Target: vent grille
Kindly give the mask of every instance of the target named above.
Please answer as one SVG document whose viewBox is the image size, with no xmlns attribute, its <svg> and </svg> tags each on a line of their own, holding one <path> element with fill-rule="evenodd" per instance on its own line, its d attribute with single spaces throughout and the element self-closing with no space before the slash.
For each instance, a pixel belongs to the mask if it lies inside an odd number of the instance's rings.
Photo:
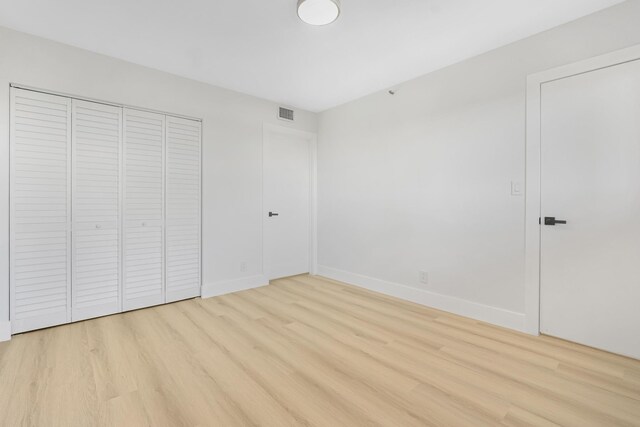
<svg viewBox="0 0 640 427">
<path fill-rule="evenodd" d="M 280 107 L 279 110 L 279 118 L 285 120 L 293 121 L 294 119 L 294 111 L 286 108 Z"/>
</svg>

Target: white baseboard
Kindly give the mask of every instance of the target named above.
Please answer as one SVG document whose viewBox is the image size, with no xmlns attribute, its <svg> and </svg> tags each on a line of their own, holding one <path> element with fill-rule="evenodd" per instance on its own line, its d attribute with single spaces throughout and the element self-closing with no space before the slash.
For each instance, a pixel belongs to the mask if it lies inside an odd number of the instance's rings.
<svg viewBox="0 0 640 427">
<path fill-rule="evenodd" d="M 268 285 L 269 281 L 265 276 L 261 275 L 252 276 L 230 280 L 214 282 L 203 285 L 202 292 L 202 298 L 208 298 L 232 293 L 251 289 Z"/>
<path fill-rule="evenodd" d="M 11 339 L 11 326 L 10 321 L 0 321 L 0 342 L 5 341 L 7 341 Z"/>
<path fill-rule="evenodd" d="M 358 274 L 345 271 L 325 266 L 318 266 L 318 275 L 326 277 L 370 290 L 455 314 L 523 332 L 525 332 L 525 315 L 523 314 L 454 297 L 423 290 Z"/>
</svg>

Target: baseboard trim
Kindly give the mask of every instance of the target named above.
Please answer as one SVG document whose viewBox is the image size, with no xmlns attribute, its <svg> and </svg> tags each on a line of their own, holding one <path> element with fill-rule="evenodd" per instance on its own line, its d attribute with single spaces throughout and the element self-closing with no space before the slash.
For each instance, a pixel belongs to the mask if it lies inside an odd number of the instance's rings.
<svg viewBox="0 0 640 427">
<path fill-rule="evenodd" d="M 209 298 L 242 291 L 256 288 L 268 285 L 269 281 L 264 275 L 256 275 L 247 277 L 204 284 L 202 290 L 202 298 Z"/>
<path fill-rule="evenodd" d="M 0 321 L 0 342 L 5 341 L 9 341 L 11 338 L 11 325 L 10 321 Z"/>
<path fill-rule="evenodd" d="M 525 332 L 525 315 L 523 314 L 454 297 L 423 290 L 358 274 L 325 266 L 318 266 L 318 275 L 391 296 L 406 300 L 440 310 L 515 330 Z"/>
</svg>

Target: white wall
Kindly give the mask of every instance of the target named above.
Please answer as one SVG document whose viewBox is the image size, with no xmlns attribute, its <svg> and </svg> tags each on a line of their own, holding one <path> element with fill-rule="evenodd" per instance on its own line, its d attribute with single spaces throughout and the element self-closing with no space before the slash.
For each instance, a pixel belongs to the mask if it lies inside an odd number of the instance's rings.
<svg viewBox="0 0 640 427">
<path fill-rule="evenodd" d="M 400 85 L 395 96 L 380 92 L 322 113 L 319 126 L 318 232 L 320 273 L 437 307 L 518 329 L 524 327 L 524 196 L 511 196 L 511 181 L 525 182 L 525 97 L 526 75 L 640 43 L 640 1 L 634 0 Z M 428 285 L 418 281 L 420 269 L 428 271 Z"/>
<path fill-rule="evenodd" d="M 261 225 L 261 178 L 262 124 L 266 122 L 285 126 L 289 124 L 277 119 L 277 104 L 179 77 L 0 27 L 0 226 L 0 330 L 0 336 L 9 316 L 8 230 L 9 218 L 8 200 L 9 194 L 9 82 L 81 96 L 201 118 L 203 123 L 203 282 L 213 293 L 218 288 L 223 291 L 230 291 L 235 286 L 241 287 L 260 279 L 262 266 Z M 317 132 L 317 115 L 298 110 L 294 127 L 306 131 Z M 240 262 L 246 262 L 246 272 L 240 272 Z"/>
</svg>

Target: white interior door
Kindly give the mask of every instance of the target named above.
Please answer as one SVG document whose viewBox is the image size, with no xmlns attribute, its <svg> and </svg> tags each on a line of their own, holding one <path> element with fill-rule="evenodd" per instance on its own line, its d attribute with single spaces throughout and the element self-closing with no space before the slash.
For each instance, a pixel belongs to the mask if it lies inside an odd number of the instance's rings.
<svg viewBox="0 0 640 427">
<path fill-rule="evenodd" d="M 103 104 L 72 99 L 72 111 L 73 207 L 72 320 L 75 321 L 121 312 L 120 247 L 120 202 L 121 188 L 120 171 L 122 144 L 122 108 Z"/>
<path fill-rule="evenodd" d="M 165 303 L 164 274 L 164 159 L 165 115 L 124 108 L 124 156 L 123 160 L 124 176 L 124 204 L 123 269 L 123 310 L 130 310 Z"/>
<path fill-rule="evenodd" d="M 201 122 L 192 120 L 167 116 L 166 129 L 166 303 L 201 295 L 201 144 Z"/>
<path fill-rule="evenodd" d="M 274 128 L 265 129 L 263 156 L 263 165 L 264 265 L 265 274 L 269 280 L 306 273 L 310 272 L 310 243 L 311 217 L 310 213 L 311 167 L 311 140 L 309 136 L 291 132 L 286 129 Z"/>
<path fill-rule="evenodd" d="M 541 188 L 542 192 L 541 275 L 541 332 L 547 334 L 640 359 L 640 198 L 640 60 L 545 83 L 542 88 Z M 545 225 L 545 217 L 554 217 L 558 220 L 566 220 L 567 224 Z"/>
<path fill-rule="evenodd" d="M 71 187 L 71 99 L 21 89 L 11 88 L 11 121 L 10 128 L 11 166 L 10 303 L 12 333 L 41 328 L 71 321 Z"/>
</svg>

